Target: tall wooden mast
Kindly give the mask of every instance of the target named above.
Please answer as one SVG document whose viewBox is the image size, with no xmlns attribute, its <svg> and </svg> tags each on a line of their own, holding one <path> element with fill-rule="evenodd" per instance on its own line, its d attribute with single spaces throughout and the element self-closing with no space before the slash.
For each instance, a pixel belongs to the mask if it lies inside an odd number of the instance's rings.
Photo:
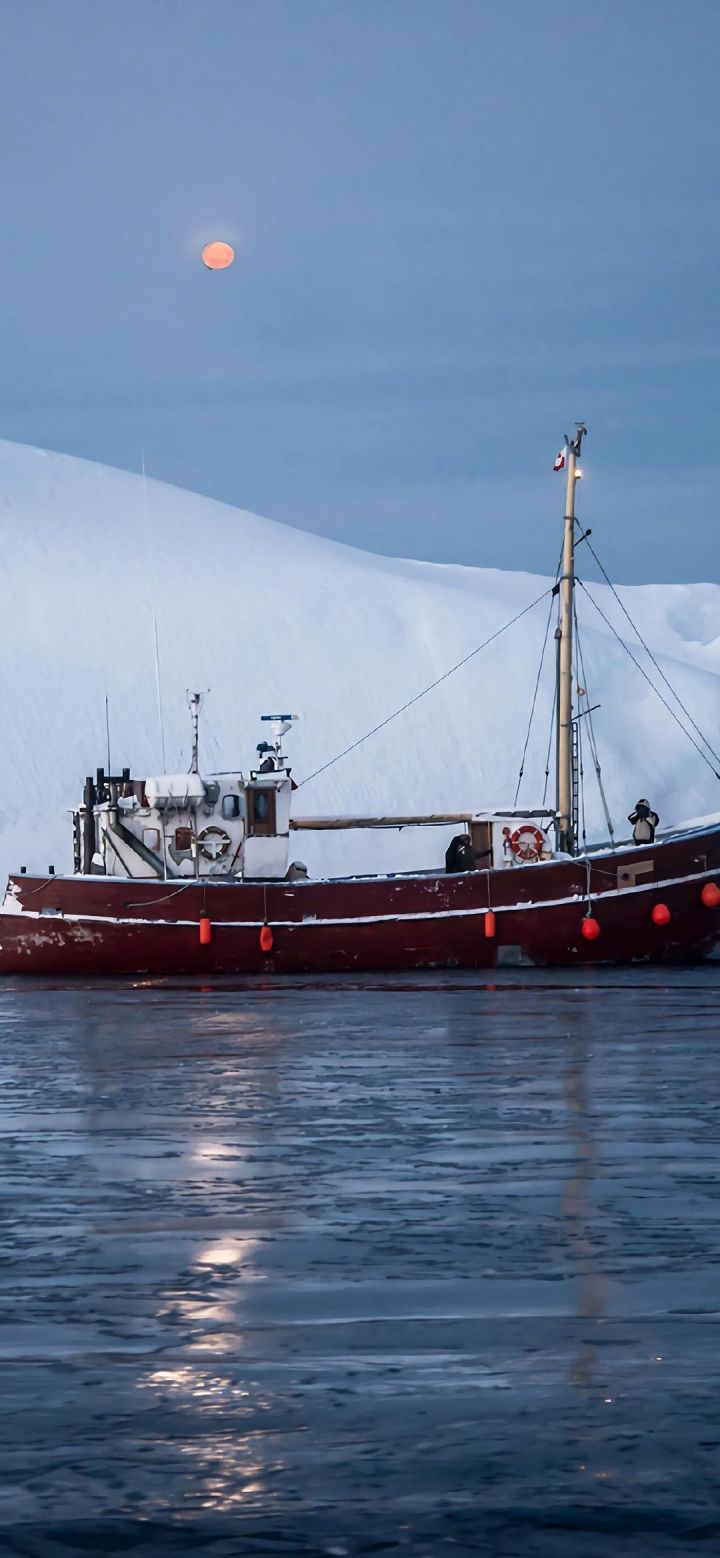
<svg viewBox="0 0 720 1558">
<path fill-rule="evenodd" d="M 557 708 L 557 841 L 559 849 L 574 853 L 576 846 L 572 824 L 573 779 L 572 730 L 572 678 L 573 614 L 575 579 L 574 556 L 575 530 L 575 485 L 579 473 L 577 465 L 586 428 L 583 423 L 577 423 L 575 436 L 572 440 L 565 436 L 565 454 L 567 475 L 560 596 Z"/>
</svg>

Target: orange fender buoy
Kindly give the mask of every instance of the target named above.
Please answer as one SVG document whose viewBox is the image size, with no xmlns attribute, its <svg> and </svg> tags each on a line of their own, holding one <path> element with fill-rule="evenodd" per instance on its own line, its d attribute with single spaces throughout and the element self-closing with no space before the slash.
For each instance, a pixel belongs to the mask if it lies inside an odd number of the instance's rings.
<svg viewBox="0 0 720 1558">
<path fill-rule="evenodd" d="M 199 924 L 199 939 L 201 945 L 206 946 L 210 944 L 212 939 L 212 927 L 210 918 L 204 914 L 200 919 Z"/>
<path fill-rule="evenodd" d="M 581 931 L 583 938 L 589 941 L 594 941 L 600 936 L 601 930 L 599 923 L 593 916 L 587 915 L 583 920 L 581 926 Z"/>
<path fill-rule="evenodd" d="M 261 927 L 259 939 L 260 949 L 264 954 L 268 954 L 272 951 L 274 943 L 273 931 L 269 925 L 266 924 Z"/>
<path fill-rule="evenodd" d="M 488 910 L 484 916 L 484 934 L 486 938 L 490 939 L 495 937 L 496 931 L 496 916 L 494 911 Z"/>
<path fill-rule="evenodd" d="M 720 904 L 720 888 L 713 882 L 708 882 L 703 887 L 701 891 L 701 898 L 702 902 L 706 907 L 715 908 Z"/>
<path fill-rule="evenodd" d="M 671 921 L 671 914 L 669 908 L 662 902 L 654 905 L 651 916 L 654 923 L 659 926 L 665 926 Z"/>
</svg>

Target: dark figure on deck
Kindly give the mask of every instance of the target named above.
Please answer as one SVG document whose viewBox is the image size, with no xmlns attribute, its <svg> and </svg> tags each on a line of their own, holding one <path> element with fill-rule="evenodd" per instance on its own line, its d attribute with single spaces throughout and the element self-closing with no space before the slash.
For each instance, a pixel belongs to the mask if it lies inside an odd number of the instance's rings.
<svg viewBox="0 0 720 1558">
<path fill-rule="evenodd" d="M 469 834 L 455 836 L 451 841 L 445 856 L 445 868 L 447 874 L 456 874 L 475 870 L 475 858 Z"/>
<path fill-rule="evenodd" d="M 259 764 L 258 773 L 264 773 L 275 771 L 274 749 L 269 742 L 260 742 L 257 747 L 258 756 L 260 760 Z"/>
<path fill-rule="evenodd" d="M 640 799 L 636 804 L 635 810 L 629 815 L 628 819 L 633 826 L 633 840 L 636 845 L 642 845 L 653 842 L 655 837 L 655 830 L 659 821 L 659 817 L 650 807 L 649 802 L 645 799 Z"/>
</svg>

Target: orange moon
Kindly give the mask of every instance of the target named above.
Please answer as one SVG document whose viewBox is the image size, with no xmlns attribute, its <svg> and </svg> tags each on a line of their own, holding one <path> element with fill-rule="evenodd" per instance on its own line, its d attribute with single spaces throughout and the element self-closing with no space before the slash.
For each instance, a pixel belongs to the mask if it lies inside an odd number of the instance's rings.
<svg viewBox="0 0 720 1558">
<path fill-rule="evenodd" d="M 231 245 L 222 241 L 212 241 L 205 245 L 202 251 L 202 260 L 206 267 L 212 270 L 222 270 L 228 268 L 233 262 L 235 258 L 235 252 Z"/>
</svg>

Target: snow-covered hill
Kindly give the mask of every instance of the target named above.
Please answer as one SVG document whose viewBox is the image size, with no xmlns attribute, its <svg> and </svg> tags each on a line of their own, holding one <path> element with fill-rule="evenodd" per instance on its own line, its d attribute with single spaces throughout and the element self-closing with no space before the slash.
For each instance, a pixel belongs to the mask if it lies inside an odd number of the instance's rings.
<svg viewBox="0 0 720 1558">
<path fill-rule="evenodd" d="M 526 574 L 394 560 L 371 555 L 136 475 L 19 445 L 0 442 L 2 738 L 0 745 L 0 871 L 21 865 L 70 869 L 69 809 L 79 797 L 83 776 L 105 761 L 105 693 L 109 697 L 113 765 L 144 773 L 160 770 L 152 617 L 157 617 L 161 656 L 167 765 L 174 772 L 188 766 L 187 688 L 210 689 L 202 721 L 203 763 L 217 770 L 252 761 L 261 713 L 292 710 L 302 717 L 288 742 L 300 781 L 421 689 L 531 601 L 548 582 Z M 488 649 L 371 740 L 299 790 L 296 812 L 421 811 L 507 804 L 514 793 L 548 607 L 546 600 Z M 611 810 L 620 826 L 639 794 L 649 795 L 665 823 L 720 810 L 720 786 L 579 591 L 586 666 Z M 701 727 L 720 749 L 720 586 L 630 587 L 621 592 L 639 627 Z M 550 641 L 520 799 L 530 804 L 542 796 L 552 694 L 552 646 Z M 372 867 L 390 845 L 385 835 L 335 839 L 333 866 Z M 629 630 L 608 590 L 596 584 L 594 594 L 624 636 Z M 588 783 L 588 832 L 599 837 L 603 824 L 593 784 Z M 319 844 L 305 836 L 294 852 L 317 867 Z M 439 855 L 441 840 L 424 838 L 422 856 Z M 408 862 L 412 846 L 402 840 L 392 859 Z M 547 537 L 549 562 L 557 556 L 559 533 Z"/>
</svg>

